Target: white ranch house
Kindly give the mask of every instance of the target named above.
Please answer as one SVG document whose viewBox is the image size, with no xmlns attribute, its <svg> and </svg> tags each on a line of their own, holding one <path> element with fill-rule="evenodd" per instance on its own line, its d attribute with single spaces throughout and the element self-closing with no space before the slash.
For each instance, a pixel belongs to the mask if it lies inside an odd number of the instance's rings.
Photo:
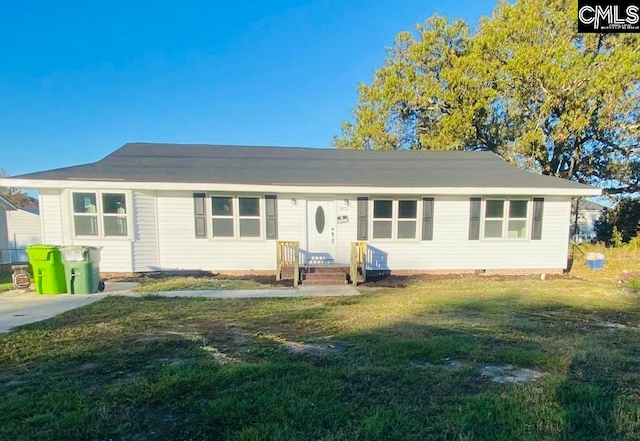
<svg viewBox="0 0 640 441">
<path fill-rule="evenodd" d="M 105 272 L 139 272 L 173 270 L 206 270 L 224 272 L 275 272 L 278 243 L 299 246 L 301 265 L 329 263 L 350 265 L 353 243 L 366 247 L 366 267 L 368 271 L 414 272 L 561 272 L 567 265 L 571 204 L 572 198 L 601 194 L 599 189 L 561 179 L 524 172 L 493 153 L 437 151 L 379 151 L 131 143 L 95 163 L 0 179 L 0 185 L 34 189 L 39 192 L 44 244 L 102 246 L 101 270 Z"/>
</svg>

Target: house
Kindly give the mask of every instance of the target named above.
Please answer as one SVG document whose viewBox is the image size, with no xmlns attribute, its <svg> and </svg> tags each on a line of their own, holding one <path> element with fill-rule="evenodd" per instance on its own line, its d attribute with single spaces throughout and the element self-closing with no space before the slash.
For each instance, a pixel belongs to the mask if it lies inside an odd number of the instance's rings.
<svg viewBox="0 0 640 441">
<path fill-rule="evenodd" d="M 5 198 L 0 196 L 0 263 L 10 263 L 25 262 L 28 260 L 25 250 L 27 246 L 41 241 L 41 223 L 38 208 L 26 208 L 17 206 Z"/>
<path fill-rule="evenodd" d="M 603 215 L 606 208 L 607 207 L 586 199 L 576 199 L 572 207 L 572 217 L 574 217 L 572 228 L 573 240 L 578 243 L 589 242 L 596 239 L 596 223 Z M 575 218 L 576 207 L 577 205 L 578 216 Z M 575 225 L 577 219 L 577 229 L 574 234 Z"/>
<path fill-rule="evenodd" d="M 14 207 L 11 203 L 4 198 L 0 196 L 0 264 L 6 264 L 11 263 L 9 248 L 9 243 L 6 212 Z"/>
<path fill-rule="evenodd" d="M 366 243 L 368 271 L 417 272 L 559 272 L 566 268 L 572 198 L 601 194 L 599 189 L 562 179 L 524 172 L 491 152 L 433 151 L 380 151 L 130 143 L 97 162 L 1 179 L 0 184 L 38 190 L 44 243 L 102 246 L 101 270 L 107 272 L 140 272 L 164 270 L 208 270 L 226 272 L 273 272 L 276 268 L 276 244 L 291 241 L 299 245 L 302 264 L 336 263 L 349 265 L 353 242 Z"/>
</svg>

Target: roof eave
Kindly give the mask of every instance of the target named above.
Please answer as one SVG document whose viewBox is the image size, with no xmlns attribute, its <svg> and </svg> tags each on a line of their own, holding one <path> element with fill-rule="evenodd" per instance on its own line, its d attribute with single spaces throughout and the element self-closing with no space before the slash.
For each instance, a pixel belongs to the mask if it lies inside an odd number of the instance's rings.
<svg viewBox="0 0 640 441">
<path fill-rule="evenodd" d="M 1 178 L 0 186 L 7 186 L 37 190 L 44 189 L 85 189 L 126 190 L 130 189 L 145 190 L 164 190 L 241 192 L 315 194 L 373 194 L 442 195 L 534 195 L 567 196 L 575 197 L 582 196 L 596 196 L 602 194 L 602 189 L 578 184 L 574 187 L 435 187 L 376 187 L 366 186 L 320 185 L 250 184 L 216 183 L 139 182 L 104 180 L 43 180 L 8 178 Z"/>
</svg>

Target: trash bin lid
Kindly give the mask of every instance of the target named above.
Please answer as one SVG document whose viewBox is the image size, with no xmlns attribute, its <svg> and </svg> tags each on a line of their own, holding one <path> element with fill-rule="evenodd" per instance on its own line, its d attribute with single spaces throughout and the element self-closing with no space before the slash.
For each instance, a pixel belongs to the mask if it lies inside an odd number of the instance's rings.
<svg viewBox="0 0 640 441">
<path fill-rule="evenodd" d="M 67 262 L 79 262 L 86 261 L 88 252 L 87 247 L 77 246 L 71 246 L 62 248 L 63 260 Z"/>
<path fill-rule="evenodd" d="M 27 253 L 30 261 L 45 261 L 49 260 L 49 256 L 52 251 L 57 251 L 60 249 L 56 246 L 53 245 L 37 244 L 27 246 Z"/>
</svg>

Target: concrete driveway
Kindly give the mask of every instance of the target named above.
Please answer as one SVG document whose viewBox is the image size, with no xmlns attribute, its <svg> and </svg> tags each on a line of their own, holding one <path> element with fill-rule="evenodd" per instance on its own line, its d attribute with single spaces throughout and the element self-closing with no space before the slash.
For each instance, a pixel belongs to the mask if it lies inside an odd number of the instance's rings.
<svg viewBox="0 0 640 441">
<path fill-rule="evenodd" d="M 0 333 L 9 332 L 13 327 L 40 321 L 70 310 L 85 306 L 111 295 L 140 296 L 144 294 L 130 292 L 139 284 L 122 282 L 112 283 L 107 282 L 105 292 L 85 295 L 81 294 L 38 295 L 33 291 L 18 290 L 0 293 Z M 281 288 L 257 290 L 226 290 L 204 291 L 170 291 L 157 293 L 158 296 L 167 297 L 198 297 L 224 299 L 239 298 L 280 298 L 303 297 L 350 296 L 361 295 L 351 284 L 342 286 L 301 286 L 297 288 Z"/>
<path fill-rule="evenodd" d="M 73 295 L 69 294 L 49 295 L 38 295 L 34 291 L 18 290 L 0 293 L 0 333 L 6 333 L 14 327 L 47 319 L 67 311 L 90 304 L 103 298 L 108 295 L 121 294 L 127 294 L 139 284 L 135 283 L 118 283 L 116 284 L 107 284 L 105 292 L 87 295 Z"/>
</svg>

